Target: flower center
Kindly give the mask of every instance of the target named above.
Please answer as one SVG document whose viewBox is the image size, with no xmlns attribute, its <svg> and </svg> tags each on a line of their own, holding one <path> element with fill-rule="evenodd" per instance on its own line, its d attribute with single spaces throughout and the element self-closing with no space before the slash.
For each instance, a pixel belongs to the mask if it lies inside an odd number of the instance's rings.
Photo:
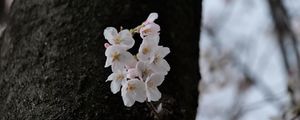
<svg viewBox="0 0 300 120">
<path fill-rule="evenodd" d="M 157 55 L 155 55 L 155 57 L 153 61 L 154 65 L 155 64 L 159 63 L 160 57 Z"/>
<path fill-rule="evenodd" d="M 150 33 L 151 31 L 151 29 L 149 28 L 147 29 L 146 29 L 142 32 L 146 33 Z"/>
<path fill-rule="evenodd" d="M 142 53 L 145 54 L 149 53 L 150 51 L 151 50 L 147 47 L 145 47 L 142 49 Z"/>
<path fill-rule="evenodd" d="M 120 57 L 120 53 L 116 52 L 115 51 L 112 55 L 112 62 L 117 61 L 119 61 Z"/>
<path fill-rule="evenodd" d="M 133 91 L 136 87 L 132 84 L 128 84 L 128 87 L 125 89 L 128 91 Z"/>
<path fill-rule="evenodd" d="M 150 69 L 146 69 L 142 71 L 142 76 L 143 78 L 148 76 L 150 74 L 151 70 Z"/>
<path fill-rule="evenodd" d="M 123 80 L 125 78 L 124 75 L 120 74 L 118 75 L 117 76 L 117 80 Z"/>
<path fill-rule="evenodd" d="M 153 87 L 153 85 L 154 85 L 152 81 L 150 81 L 146 84 L 148 84 L 148 87 Z"/>
<path fill-rule="evenodd" d="M 115 44 L 120 44 L 121 42 L 122 41 L 120 36 L 118 35 L 115 39 Z"/>
</svg>

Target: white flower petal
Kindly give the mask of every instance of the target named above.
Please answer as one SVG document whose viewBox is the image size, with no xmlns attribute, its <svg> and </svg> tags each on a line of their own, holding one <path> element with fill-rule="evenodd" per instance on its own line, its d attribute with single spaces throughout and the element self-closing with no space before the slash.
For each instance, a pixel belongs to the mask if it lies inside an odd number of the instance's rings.
<svg viewBox="0 0 300 120">
<path fill-rule="evenodd" d="M 157 63 L 152 63 L 149 65 L 152 70 L 156 73 L 160 73 L 161 74 L 166 75 L 170 69 L 170 67 L 167 61 L 163 59 L 159 59 Z"/>
<path fill-rule="evenodd" d="M 153 22 L 158 18 L 158 14 L 156 13 L 151 13 L 148 17 L 146 21 L 147 22 Z"/>
<path fill-rule="evenodd" d="M 119 61 L 124 64 L 127 65 L 131 65 L 135 58 L 134 57 L 132 54 L 126 51 L 123 51 L 120 55 L 120 60 Z"/>
<path fill-rule="evenodd" d="M 143 41 L 147 42 L 148 44 L 152 44 L 158 46 L 158 45 L 160 38 L 159 34 L 151 34 L 153 35 L 149 35 L 143 38 Z"/>
<path fill-rule="evenodd" d="M 164 59 L 162 59 L 161 62 L 161 64 L 160 64 L 162 68 L 166 71 L 170 71 L 170 66 L 166 60 Z"/>
<path fill-rule="evenodd" d="M 141 28 L 139 32 L 140 32 L 140 36 L 143 38 L 150 35 L 159 35 L 160 27 L 158 24 L 154 23 L 150 23 L 148 24 L 147 24 L 143 27 Z"/>
<path fill-rule="evenodd" d="M 128 69 L 127 79 L 128 78 L 133 78 L 131 79 L 138 77 L 138 73 L 136 69 L 134 68 L 130 68 L 132 69 Z"/>
<path fill-rule="evenodd" d="M 149 64 L 144 62 L 138 62 L 136 68 L 138 75 L 140 79 L 145 81 L 147 77 L 151 75 L 153 72 L 151 68 L 150 70 Z"/>
<path fill-rule="evenodd" d="M 112 66 L 112 62 L 111 58 L 107 57 L 105 64 L 104 68 L 105 66 L 105 68 L 110 66 L 111 64 Z"/>
<path fill-rule="evenodd" d="M 125 106 L 130 107 L 135 103 L 135 101 L 131 95 L 128 95 L 128 93 L 123 93 L 123 87 L 122 89 L 122 96 L 123 102 Z"/>
<path fill-rule="evenodd" d="M 111 90 L 113 93 L 114 94 L 115 94 L 120 91 L 121 83 L 117 80 L 113 80 L 111 83 L 111 87 L 110 85 Z"/>
<path fill-rule="evenodd" d="M 128 107 L 130 107 L 134 104 L 135 100 L 133 99 L 132 94 L 128 94 L 130 93 L 127 91 L 128 84 L 128 81 L 126 81 L 126 82 L 123 86 L 121 90 L 121 94 L 123 101 L 124 105 Z"/>
<path fill-rule="evenodd" d="M 139 51 L 137 55 L 137 58 L 141 61 L 145 62 L 149 62 L 151 58 L 151 56 L 155 55 L 154 54 L 154 51 L 157 46 L 158 45 L 154 42 L 156 41 L 148 40 L 143 40 L 143 41 L 139 49 Z"/>
<path fill-rule="evenodd" d="M 138 60 L 145 62 L 150 62 L 150 58 L 151 60 L 150 55 L 147 55 L 140 53 L 138 53 L 137 56 Z"/>
<path fill-rule="evenodd" d="M 128 49 L 132 48 L 135 42 L 133 38 L 131 32 L 130 34 L 129 30 L 125 29 L 126 30 L 123 30 L 119 33 L 121 41 L 121 45 L 122 45 Z"/>
<path fill-rule="evenodd" d="M 105 40 L 106 38 L 109 42 L 109 43 L 113 44 L 113 41 L 118 34 L 117 30 L 113 27 L 108 27 L 104 30 L 104 34 Z"/>
<path fill-rule="evenodd" d="M 112 69 L 112 71 L 124 70 L 125 68 L 125 64 L 121 62 L 117 61 L 113 62 L 111 67 Z"/>
<path fill-rule="evenodd" d="M 161 98 L 161 94 L 157 87 L 148 87 L 146 90 L 146 94 L 149 102 L 152 101 L 157 101 Z"/>
<path fill-rule="evenodd" d="M 116 77 L 114 76 L 117 74 L 113 73 L 110 75 L 109 75 L 106 81 L 106 82 L 109 81 L 115 80 Z"/>
<path fill-rule="evenodd" d="M 133 80 L 129 80 L 129 84 L 134 84 L 135 89 L 133 95 L 133 97 L 136 101 L 140 102 L 144 102 L 146 99 L 146 95 L 145 86 L 144 82 L 141 81 L 137 79 L 131 79 Z"/>
<path fill-rule="evenodd" d="M 167 47 L 158 47 L 156 50 L 157 53 L 155 53 L 159 55 L 159 57 L 163 58 L 170 53 L 170 49 Z"/>
<path fill-rule="evenodd" d="M 153 74 L 149 77 L 148 78 L 146 82 L 147 86 L 152 87 L 150 86 L 156 87 L 161 85 L 164 80 L 164 75 L 155 73 Z"/>
<path fill-rule="evenodd" d="M 128 59 L 128 64 L 126 64 L 126 68 L 128 69 L 135 68 L 137 63 L 137 59 L 132 55 L 132 57 L 129 61 Z"/>
</svg>

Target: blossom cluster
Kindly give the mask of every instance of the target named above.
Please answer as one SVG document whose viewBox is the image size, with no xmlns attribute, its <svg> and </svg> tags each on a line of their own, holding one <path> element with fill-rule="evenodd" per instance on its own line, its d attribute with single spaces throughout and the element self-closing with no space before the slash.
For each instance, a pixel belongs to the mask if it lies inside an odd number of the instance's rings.
<svg viewBox="0 0 300 120">
<path fill-rule="evenodd" d="M 154 22 L 158 17 L 158 13 L 151 13 L 145 22 L 135 28 L 130 30 L 126 29 L 122 29 L 118 32 L 114 27 L 107 27 L 104 31 L 104 36 L 108 43 L 103 44 L 106 48 L 105 55 L 107 57 L 105 67 L 111 67 L 113 73 L 109 75 L 106 81 L 111 81 L 111 86 L 110 84 L 111 92 L 115 94 L 121 90 L 121 95 L 125 106 L 131 107 L 136 101 L 141 102 L 150 101 L 157 101 L 161 98 L 161 94 L 157 87 L 161 85 L 165 77 L 168 73 L 170 69 L 168 62 L 163 58 L 170 53 L 170 48 L 161 46 L 159 44 L 160 35 L 159 37 L 160 26 Z M 141 38 L 142 38 L 142 42 L 136 55 L 131 54 L 128 50 L 134 46 L 135 42 L 133 36 L 135 33 L 139 33 Z"/>
</svg>

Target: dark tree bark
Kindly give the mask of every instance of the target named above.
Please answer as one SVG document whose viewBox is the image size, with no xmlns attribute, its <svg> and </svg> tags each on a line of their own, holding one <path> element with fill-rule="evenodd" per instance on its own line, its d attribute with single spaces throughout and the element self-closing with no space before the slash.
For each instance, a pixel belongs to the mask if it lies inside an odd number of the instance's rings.
<svg viewBox="0 0 300 120">
<path fill-rule="evenodd" d="M 110 73 L 110 69 L 104 69 L 105 58 L 103 45 L 105 41 L 102 34 L 105 27 L 112 26 L 117 27 L 132 28 L 144 21 L 150 12 L 158 12 L 160 16 L 158 22 L 161 26 L 161 45 L 170 47 L 171 51 L 167 58 L 171 66 L 171 70 L 167 76 L 165 81 L 159 88 L 163 95 L 161 100 L 165 113 L 163 119 L 182 120 L 191 120 L 195 118 L 198 96 L 197 88 L 200 77 L 198 63 L 199 50 L 198 45 L 200 29 L 201 0 L 166 0 L 162 1 L 158 0 L 15 0 L 12 6 L 8 26 L 0 40 L 0 119 L 11 120 L 19 120 L 23 119 L 34 120 L 50 120 L 55 119 L 64 120 L 83 119 L 88 120 L 92 119 L 105 120 L 134 119 L 139 120 L 148 119 L 152 119 L 150 111 L 145 104 L 137 103 L 132 107 L 129 108 L 124 106 L 120 93 L 115 95 L 110 92 L 110 83 L 104 82 Z"/>
</svg>

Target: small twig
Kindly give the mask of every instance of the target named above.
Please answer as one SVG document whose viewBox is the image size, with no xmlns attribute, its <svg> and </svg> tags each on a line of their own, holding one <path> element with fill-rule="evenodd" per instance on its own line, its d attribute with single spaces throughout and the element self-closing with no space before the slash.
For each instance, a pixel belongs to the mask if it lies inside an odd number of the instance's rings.
<svg viewBox="0 0 300 120">
<path fill-rule="evenodd" d="M 162 120 L 160 118 L 160 116 L 153 104 L 150 102 L 146 102 L 147 106 L 153 111 L 158 120 Z"/>
</svg>

